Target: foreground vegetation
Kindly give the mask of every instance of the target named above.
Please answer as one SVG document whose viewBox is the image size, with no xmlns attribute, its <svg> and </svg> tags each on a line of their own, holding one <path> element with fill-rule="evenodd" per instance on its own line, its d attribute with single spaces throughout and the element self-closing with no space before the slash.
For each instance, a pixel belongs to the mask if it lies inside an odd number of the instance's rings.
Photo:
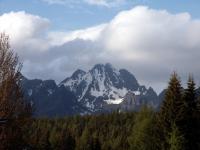
<svg viewBox="0 0 200 150">
<path fill-rule="evenodd" d="M 114 112 L 110 114 L 106 114 L 86 116 L 75 116 L 63 118 L 45 119 L 32 119 L 31 125 L 25 128 L 22 138 L 16 138 L 17 143 L 23 143 L 23 147 L 27 149 L 37 149 L 73 150 L 146 150 L 196 150 L 200 149 L 200 127 L 199 100 L 195 95 L 195 85 L 191 77 L 188 82 L 188 88 L 185 90 L 182 89 L 176 74 L 173 74 L 168 87 L 165 98 L 160 110 L 157 112 L 145 105 L 139 112 L 128 112 L 124 113 Z"/>
<path fill-rule="evenodd" d="M 164 101 L 159 111 L 157 112 L 145 105 L 139 112 L 131 112 L 121 113 L 115 112 L 111 114 L 105 114 L 93 116 L 77 116 L 60 119 L 36 119 L 32 125 L 28 137 L 28 146 L 32 149 L 48 149 L 93 150 L 147 150 L 196 150 L 200 149 L 200 127 L 199 98 L 196 97 L 195 84 L 191 76 L 188 81 L 188 85 L 187 89 L 183 90 L 177 75 L 174 73 L 171 77 Z"/>
<path fill-rule="evenodd" d="M 75 116 L 63 118 L 51 119 L 40 119 L 31 117 L 31 105 L 24 99 L 20 84 L 20 72 L 21 66 L 16 55 L 10 50 L 8 39 L 3 33 L 0 36 L 0 150 L 16 150 L 27 149 L 33 150 L 37 149 L 42 150 L 92 150 L 139 150 L 196 150 L 200 149 L 200 100 L 197 96 L 195 84 L 193 78 L 189 77 L 186 90 L 182 88 L 180 80 L 177 74 L 173 73 L 170 79 L 168 87 L 166 91 L 164 100 L 159 111 L 156 112 L 147 106 L 145 106 L 138 112 L 128 112 L 124 113 L 114 112 L 110 114 L 105 114 L 89 116 Z"/>
</svg>

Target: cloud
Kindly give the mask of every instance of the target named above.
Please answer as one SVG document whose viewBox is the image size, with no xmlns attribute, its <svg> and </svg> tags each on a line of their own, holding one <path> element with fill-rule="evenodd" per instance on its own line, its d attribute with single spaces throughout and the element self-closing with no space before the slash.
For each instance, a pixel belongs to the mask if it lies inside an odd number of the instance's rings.
<svg viewBox="0 0 200 150">
<path fill-rule="evenodd" d="M 51 42 L 50 43 L 54 45 L 61 45 L 67 42 L 77 39 L 89 40 L 93 41 L 97 40 L 100 36 L 103 29 L 105 28 L 106 24 L 102 24 L 97 26 L 86 28 L 87 29 L 82 29 L 74 31 L 66 32 L 60 32 L 56 31 L 52 32 L 49 32 L 48 37 Z"/>
<path fill-rule="evenodd" d="M 112 7 L 117 6 L 124 3 L 126 1 L 124 0 L 85 0 L 85 2 L 91 5 L 97 5 L 101 6 Z"/>
<path fill-rule="evenodd" d="M 51 5 L 54 4 L 67 5 L 65 4 L 73 6 L 77 5 L 84 4 L 84 3 L 90 5 L 102 6 L 107 7 L 116 7 L 123 4 L 128 1 L 131 1 L 129 0 L 41 0 L 45 2 L 46 2 Z"/>
<path fill-rule="evenodd" d="M 21 12 L 14 12 L 6 13 L 0 16 L 0 32 L 4 32 L 9 35 L 11 40 L 11 44 L 15 47 L 18 47 L 18 50 L 27 48 L 27 51 L 31 49 L 39 49 L 43 50 L 47 48 L 48 46 L 43 43 L 44 39 L 44 35 L 48 29 L 50 23 L 48 19 L 44 18 L 34 15 L 28 14 L 23 11 L 19 11 Z"/>
<path fill-rule="evenodd" d="M 0 29 L 10 34 L 12 46 L 20 55 L 24 62 L 23 73 L 27 76 L 33 78 L 44 78 L 42 79 L 52 78 L 60 81 L 71 74 L 75 69 L 79 68 L 87 70 L 97 63 L 102 63 L 109 62 L 118 68 L 126 68 L 133 73 L 142 84 L 151 85 L 159 91 L 166 86 L 170 73 L 175 70 L 179 73 L 184 81 L 189 73 L 193 73 L 196 78 L 200 76 L 200 71 L 198 66 L 200 55 L 200 20 L 191 18 L 190 13 L 183 13 L 173 14 L 165 10 L 155 10 L 141 5 L 130 10 L 120 12 L 109 23 L 74 31 L 68 31 L 62 32 L 49 30 L 50 20 L 23 12 L 11 12 L 0 16 Z"/>
<path fill-rule="evenodd" d="M 74 1 L 68 0 L 41 0 L 48 3 L 49 4 L 63 4 L 72 3 Z"/>
<path fill-rule="evenodd" d="M 121 12 L 112 20 L 105 29 L 102 34 L 102 38 L 104 45 L 105 49 L 107 49 L 109 54 L 123 63 L 132 64 L 128 67 L 136 73 L 133 73 L 145 82 L 142 83 L 149 83 L 149 85 L 160 82 L 163 82 L 162 85 L 166 82 L 169 75 L 173 70 L 177 70 L 182 76 L 189 73 L 193 73 L 198 77 L 200 74 L 198 67 L 195 62 L 199 62 L 200 52 L 199 53 L 200 45 L 200 20 L 195 20 L 187 13 L 172 14 L 164 10 L 158 10 L 150 9 L 147 7 L 142 6 L 140 7 L 136 7 L 131 10 Z"/>
</svg>

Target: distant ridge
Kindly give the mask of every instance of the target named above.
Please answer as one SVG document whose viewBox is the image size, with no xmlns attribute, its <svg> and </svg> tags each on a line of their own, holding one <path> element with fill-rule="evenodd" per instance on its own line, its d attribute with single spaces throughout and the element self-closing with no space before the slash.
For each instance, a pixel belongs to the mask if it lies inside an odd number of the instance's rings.
<svg viewBox="0 0 200 150">
<path fill-rule="evenodd" d="M 28 99 L 32 101 L 36 108 L 36 116 L 59 116 L 79 114 L 88 114 L 105 112 L 109 112 L 117 109 L 123 111 L 136 110 L 140 108 L 142 104 L 150 105 L 155 108 L 159 105 L 158 101 L 158 97 L 155 91 L 151 87 L 147 89 L 144 85 L 140 85 L 134 75 L 125 69 L 117 69 L 113 67 L 109 62 L 105 64 L 96 64 L 87 72 L 80 69 L 76 70 L 71 76 L 65 79 L 57 85 L 54 80 L 40 80 L 38 79 L 30 80 L 22 76 L 22 85 L 25 95 Z M 135 105 L 127 106 L 127 95 L 132 95 L 135 101 Z"/>
</svg>

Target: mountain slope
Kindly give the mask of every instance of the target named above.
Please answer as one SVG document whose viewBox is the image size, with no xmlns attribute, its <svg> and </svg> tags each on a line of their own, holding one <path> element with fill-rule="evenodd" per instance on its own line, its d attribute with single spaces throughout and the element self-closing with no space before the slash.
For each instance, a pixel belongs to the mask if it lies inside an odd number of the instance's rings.
<svg viewBox="0 0 200 150">
<path fill-rule="evenodd" d="M 23 77 L 22 81 L 21 82 L 25 97 L 29 100 L 30 100 L 33 105 L 35 110 L 34 114 L 36 115 L 34 116 L 62 116 L 69 115 L 78 114 L 80 110 L 79 105 L 76 100 L 76 98 L 74 94 L 63 86 L 58 87 L 55 82 L 54 80 L 47 80 L 43 81 L 38 79 L 30 80 L 27 79 Z"/>
<path fill-rule="evenodd" d="M 35 111 L 35 116 L 48 116 L 53 117 L 57 116 L 59 117 L 67 115 L 82 114 L 87 114 L 107 112 L 114 111 L 114 110 L 127 111 L 137 110 L 143 105 L 149 105 L 155 108 L 159 105 L 158 97 L 154 90 L 151 87 L 147 89 L 145 86 L 139 84 L 134 75 L 128 71 L 124 69 L 116 70 L 112 65 L 107 63 L 108 64 L 98 64 L 88 71 L 87 72 L 79 69 L 73 73 L 71 77 L 68 77 L 59 84 L 57 85 L 54 80 L 44 80 L 36 79 L 30 80 L 22 76 L 21 80 L 21 84 L 24 92 L 25 97 L 34 105 Z"/>
<path fill-rule="evenodd" d="M 142 104 L 148 104 L 156 107 L 156 103 L 158 99 L 157 95 L 152 88 L 146 89 L 146 87 L 139 84 L 135 77 L 131 73 L 124 69 L 116 70 L 112 65 L 107 63 L 108 64 L 99 64 L 95 65 L 92 69 L 87 72 L 80 70 L 75 71 L 72 76 L 67 78 L 60 83 L 59 86 L 64 86 L 76 95 L 78 102 L 89 112 L 95 112 L 104 110 L 107 106 L 105 105 L 114 104 L 119 104 L 123 102 L 123 98 L 128 92 L 132 92 Z"/>
</svg>

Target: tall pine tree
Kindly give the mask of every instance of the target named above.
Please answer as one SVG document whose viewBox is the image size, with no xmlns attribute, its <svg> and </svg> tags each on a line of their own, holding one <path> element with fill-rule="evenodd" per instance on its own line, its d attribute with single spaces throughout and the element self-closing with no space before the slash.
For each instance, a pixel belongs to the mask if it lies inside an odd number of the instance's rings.
<svg viewBox="0 0 200 150">
<path fill-rule="evenodd" d="M 184 128 L 183 130 L 185 139 L 186 141 L 185 145 L 185 149 L 190 150 L 194 150 L 198 149 L 197 147 L 198 143 L 198 139 L 199 139 L 197 134 L 198 128 L 197 121 L 198 123 L 197 112 L 198 114 L 197 108 L 197 104 L 195 88 L 195 83 L 191 75 L 188 80 L 187 87 L 185 90 L 184 95 L 184 123 L 183 121 Z"/>
<path fill-rule="evenodd" d="M 175 124 L 173 125 L 172 126 L 172 130 L 169 134 L 169 138 L 168 140 L 169 146 L 169 150 L 183 150 L 184 148 L 184 143 L 183 145 L 184 139 L 183 135 L 181 135 L 178 129 Z"/>
<path fill-rule="evenodd" d="M 169 149 L 169 143 L 167 142 L 169 138 L 169 136 L 172 131 L 174 125 L 180 130 L 179 128 L 181 127 L 183 118 L 183 111 L 184 105 L 183 100 L 181 83 L 179 78 L 177 74 L 175 73 L 174 72 L 171 76 L 167 90 L 165 96 L 165 98 L 162 105 L 161 106 L 160 112 L 158 114 L 158 119 L 159 133 L 162 144 L 162 149 Z"/>
</svg>

